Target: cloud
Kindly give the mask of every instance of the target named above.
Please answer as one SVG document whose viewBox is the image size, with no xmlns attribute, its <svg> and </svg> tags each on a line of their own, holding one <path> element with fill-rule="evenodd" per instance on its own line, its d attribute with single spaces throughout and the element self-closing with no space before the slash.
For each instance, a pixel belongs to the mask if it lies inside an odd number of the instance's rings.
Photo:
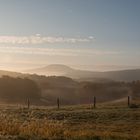
<svg viewBox="0 0 140 140">
<path fill-rule="evenodd" d="M 8 47 L 5 46 L 1 47 L 0 48 L 0 53 L 13 54 L 25 54 L 36 55 L 40 55 L 57 56 L 95 56 L 95 55 L 97 56 L 102 55 L 100 56 L 107 55 L 117 55 L 121 53 L 122 52 L 114 51 L 107 51 L 99 50 L 91 48 L 49 48 L 45 47 L 47 48 L 41 47 L 22 47 L 6 46 Z"/>
<path fill-rule="evenodd" d="M 22 44 L 20 45 L 25 44 L 29 44 L 33 45 L 40 44 L 45 44 L 60 43 L 88 43 L 93 41 L 96 39 L 92 36 L 90 36 L 86 38 L 77 37 L 77 38 L 72 37 L 74 38 L 61 37 L 57 37 L 43 36 L 39 35 L 41 34 L 37 34 L 33 36 L 0 36 L 0 44 Z"/>
</svg>

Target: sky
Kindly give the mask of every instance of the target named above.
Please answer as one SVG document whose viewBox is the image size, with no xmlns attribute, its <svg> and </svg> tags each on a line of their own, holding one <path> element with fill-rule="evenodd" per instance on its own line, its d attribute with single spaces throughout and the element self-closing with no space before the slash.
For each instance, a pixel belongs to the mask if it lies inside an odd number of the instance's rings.
<svg viewBox="0 0 140 140">
<path fill-rule="evenodd" d="M 45 66 L 51 64 L 63 64 L 80 69 L 97 70 L 101 71 L 122 69 L 135 68 L 140 68 L 140 0 L 0 0 L 0 69 L 11 70 L 15 71 Z"/>
</svg>

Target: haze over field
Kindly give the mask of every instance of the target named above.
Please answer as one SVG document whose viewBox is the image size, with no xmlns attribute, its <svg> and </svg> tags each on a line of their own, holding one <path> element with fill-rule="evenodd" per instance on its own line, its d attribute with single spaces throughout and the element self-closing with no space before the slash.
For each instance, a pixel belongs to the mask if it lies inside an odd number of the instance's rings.
<svg viewBox="0 0 140 140">
<path fill-rule="evenodd" d="M 22 83 L 26 82 L 30 85 L 26 80 L 26 78 L 30 79 L 37 87 L 41 89 L 39 93 L 41 98 L 45 96 L 45 98 L 53 98 L 60 95 L 66 99 L 65 104 L 67 101 L 67 93 L 80 96 L 80 92 L 83 87 L 83 82 L 87 82 L 87 86 L 97 83 L 105 83 L 103 84 L 121 82 L 128 82 L 124 86 L 125 90 L 118 91 L 119 87 L 115 87 L 115 92 L 119 92 L 123 95 L 131 94 L 133 87 L 126 85 L 131 83 L 135 85 L 132 81 L 137 81 L 139 85 L 140 75 L 140 65 L 139 61 L 140 57 L 140 15 L 139 17 L 140 10 L 139 8 L 140 4 L 139 0 L 132 1 L 132 0 L 86 0 L 40 0 L 23 0 L 0 0 L 0 17 L 1 21 L 0 26 L 0 74 L 1 80 L 4 85 L 9 84 L 9 87 L 15 88 L 16 84 L 8 83 L 8 79 L 17 82 L 18 80 Z M 105 96 L 105 101 L 108 96 L 110 92 L 107 88 Z M 6 91 L 9 96 L 9 90 L 1 88 L 3 91 L 2 96 Z M 3 79 L 2 75 L 11 76 Z M 112 94 L 113 100 L 115 100 L 116 95 Z M 89 90 L 86 88 L 85 93 Z M 22 85 L 20 89 L 24 89 Z M 129 90 L 125 91 L 127 87 Z M 16 91 L 13 90 L 14 95 Z M 19 89 L 17 86 L 17 92 Z M 21 93 L 25 93 L 22 90 Z"/>
<path fill-rule="evenodd" d="M 0 0 L 0 59 L 0 75 L 2 84 L 6 85 L 6 84 L 15 89 L 16 84 L 8 83 L 8 79 L 15 82 L 28 83 L 25 78 L 29 79 L 41 89 L 40 93 L 40 97 L 53 99 L 57 96 L 61 96 L 65 98 L 65 103 L 68 102 L 73 103 L 73 101 L 67 101 L 67 93 L 80 96 L 80 92 L 83 87 L 83 82 L 88 82 L 87 85 L 95 83 L 103 83 L 130 82 L 140 80 L 140 65 L 139 61 L 140 57 L 140 15 L 139 17 L 140 10 L 139 8 L 140 4 L 139 0 L 132 1 L 132 0 L 86 0 L 40 0 L 11 0 Z M 119 87 L 115 87 L 115 92 L 119 91 L 122 95 L 118 97 L 130 94 L 133 88 L 124 84 L 125 90 L 118 91 Z M 106 100 L 110 92 L 107 88 L 104 100 Z M 7 95 L 9 95 L 9 90 L 1 88 L 4 92 L 8 92 Z M 10 76 L 6 79 L 2 77 L 3 75 Z M 116 95 L 112 94 L 113 100 L 115 100 Z M 22 85 L 20 89 L 24 89 Z M 1 93 L 2 97 L 5 93 Z M 127 87 L 129 90 L 125 91 Z M 17 92 L 19 89 L 17 86 Z M 25 93 L 22 90 L 21 93 Z M 15 94 L 13 89 L 13 94 Z M 99 90 L 98 92 L 102 94 Z M 87 89 L 85 91 L 86 94 Z"/>
</svg>

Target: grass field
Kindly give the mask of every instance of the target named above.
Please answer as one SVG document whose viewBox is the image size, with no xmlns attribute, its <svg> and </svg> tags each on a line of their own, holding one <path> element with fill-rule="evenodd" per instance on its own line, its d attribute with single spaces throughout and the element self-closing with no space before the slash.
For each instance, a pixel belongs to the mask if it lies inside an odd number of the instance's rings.
<svg viewBox="0 0 140 140">
<path fill-rule="evenodd" d="M 31 109 L 27 109 L 22 107 L 10 106 L 0 106 L 0 139 L 3 140 L 140 140 L 140 108 L 127 108 L 127 106 L 122 105 L 110 104 L 112 105 L 106 104 L 100 104 L 96 109 L 92 109 L 89 105 L 77 106 L 65 106 L 60 108 L 59 110 L 55 107 L 31 107 Z"/>
</svg>

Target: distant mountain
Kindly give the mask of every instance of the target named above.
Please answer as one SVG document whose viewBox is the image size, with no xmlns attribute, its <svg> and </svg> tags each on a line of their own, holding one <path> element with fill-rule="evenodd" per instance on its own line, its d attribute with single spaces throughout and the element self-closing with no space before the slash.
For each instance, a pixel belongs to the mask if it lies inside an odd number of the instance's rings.
<svg viewBox="0 0 140 140">
<path fill-rule="evenodd" d="M 104 82 L 112 80 L 119 81 L 127 81 L 140 80 L 140 69 L 124 70 L 116 71 L 100 72 L 89 71 L 73 69 L 73 68 L 64 65 L 54 64 L 53 65 L 49 65 L 45 67 L 41 68 L 34 69 L 26 71 L 26 72 L 34 74 L 32 73 L 34 73 L 42 75 L 51 76 L 49 75 L 64 76 L 69 77 L 75 79 L 77 79 L 81 81 L 83 80 L 86 81 L 104 81 Z"/>
<path fill-rule="evenodd" d="M 64 75 L 68 73 L 70 73 L 74 71 L 75 70 L 65 65 L 57 64 L 51 64 L 53 65 L 49 65 L 45 67 L 33 69 L 25 71 L 26 72 L 33 74 L 34 73 L 42 75 L 46 75 L 49 76 L 50 75 L 54 75 L 59 76 Z"/>
<path fill-rule="evenodd" d="M 129 81 L 140 80 L 140 69 L 125 70 L 115 71 L 101 72 L 87 71 L 74 69 L 70 67 L 63 65 L 56 64 L 52 65 L 49 65 L 45 67 L 41 68 L 34 69 L 26 71 L 28 74 L 16 72 L 0 70 L 0 78 L 3 75 L 7 75 L 13 77 L 30 77 L 30 74 L 35 74 L 49 76 L 62 76 L 69 77 L 78 81 L 83 81 L 98 82 L 102 82 L 119 81 Z"/>
</svg>

